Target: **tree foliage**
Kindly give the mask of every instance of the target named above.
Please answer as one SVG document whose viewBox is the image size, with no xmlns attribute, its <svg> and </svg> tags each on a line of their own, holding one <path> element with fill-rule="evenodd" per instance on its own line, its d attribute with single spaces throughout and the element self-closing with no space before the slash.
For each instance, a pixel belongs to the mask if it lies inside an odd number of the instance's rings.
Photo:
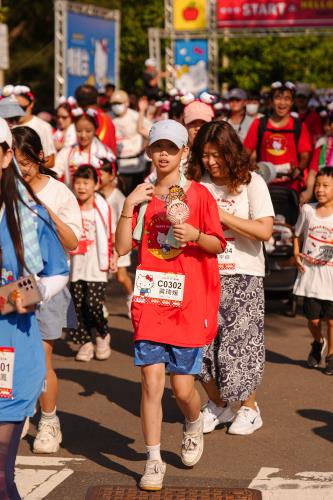
<svg viewBox="0 0 333 500">
<path fill-rule="evenodd" d="M 223 68 L 221 62 L 219 74 L 220 83 L 226 82 L 231 86 L 239 86 L 249 89 L 257 89 L 275 80 L 285 80 L 313 82 L 320 86 L 332 86 L 331 56 L 333 52 L 333 38 L 307 37 L 294 38 L 234 39 L 221 41 L 220 48 L 222 62 L 222 54 L 228 57 L 229 65 Z M 44 106 L 52 106 L 54 81 L 54 13 L 52 0 L 4 0 L 2 13 L 6 13 L 10 36 L 10 56 L 11 66 L 6 75 L 6 82 L 17 82 L 30 84 L 40 98 L 40 104 Z M 142 88 L 142 77 L 144 60 L 148 55 L 148 27 L 163 27 L 164 17 L 164 0 L 150 0 L 146 2 L 139 0 L 81 0 L 81 3 L 90 3 L 110 9 L 119 9 L 121 14 L 120 71 L 122 87 L 131 92 L 140 92 Z"/>
</svg>

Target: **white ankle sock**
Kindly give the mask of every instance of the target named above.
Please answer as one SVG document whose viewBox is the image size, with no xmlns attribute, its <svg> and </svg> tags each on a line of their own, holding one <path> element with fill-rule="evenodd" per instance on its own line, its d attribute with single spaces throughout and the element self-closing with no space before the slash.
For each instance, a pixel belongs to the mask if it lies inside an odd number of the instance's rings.
<svg viewBox="0 0 333 500">
<path fill-rule="evenodd" d="M 186 418 L 185 421 L 186 431 L 189 432 L 198 432 L 201 430 L 202 426 L 201 421 L 202 421 L 202 417 L 201 414 L 199 414 L 199 418 L 197 420 L 193 421 L 188 421 Z"/>
<path fill-rule="evenodd" d="M 146 445 L 147 456 L 147 460 L 155 460 L 162 461 L 161 455 L 160 452 L 160 444 L 151 446 Z"/>
<path fill-rule="evenodd" d="M 41 418 L 44 420 L 52 420 L 56 418 L 56 406 L 52 412 L 47 412 L 41 411 Z"/>
</svg>

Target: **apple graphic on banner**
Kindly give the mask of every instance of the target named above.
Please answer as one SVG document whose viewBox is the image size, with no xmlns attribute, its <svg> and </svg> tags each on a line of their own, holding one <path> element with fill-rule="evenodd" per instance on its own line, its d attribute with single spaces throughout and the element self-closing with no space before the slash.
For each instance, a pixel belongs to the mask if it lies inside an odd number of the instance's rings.
<svg viewBox="0 0 333 500">
<path fill-rule="evenodd" d="M 191 3 L 184 9 L 183 10 L 182 15 L 183 13 L 183 18 L 187 21 L 192 21 L 196 20 L 199 14 L 199 10 L 198 9 L 195 5 L 195 3 Z"/>
</svg>

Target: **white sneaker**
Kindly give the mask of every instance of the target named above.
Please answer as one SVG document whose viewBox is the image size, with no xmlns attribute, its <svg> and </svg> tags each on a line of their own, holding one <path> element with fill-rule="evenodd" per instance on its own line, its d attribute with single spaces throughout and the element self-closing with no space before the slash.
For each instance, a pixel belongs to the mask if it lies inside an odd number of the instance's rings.
<svg viewBox="0 0 333 500">
<path fill-rule="evenodd" d="M 25 420 L 22 430 L 21 434 L 20 439 L 23 439 L 28 433 L 30 424 L 30 420 L 29 417 L 26 417 Z"/>
<path fill-rule="evenodd" d="M 142 490 L 151 491 L 158 491 L 162 489 L 163 483 L 163 479 L 165 474 L 166 468 L 166 463 L 156 460 L 149 460 L 146 462 L 144 474 L 141 478 L 139 485 Z"/>
<path fill-rule="evenodd" d="M 131 307 L 133 294 L 127 296 L 126 304 L 128 311 L 128 316 L 130 320 L 131 318 Z"/>
<path fill-rule="evenodd" d="M 38 432 L 34 441 L 33 446 L 33 453 L 54 453 L 59 450 L 59 446 L 62 441 L 62 436 L 59 419 L 56 415 L 53 419 L 48 420 L 41 418 L 38 427 Z"/>
<path fill-rule="evenodd" d="M 231 426 L 229 427 L 228 432 L 229 434 L 242 435 L 248 435 L 253 433 L 258 429 L 262 427 L 263 423 L 257 403 L 255 403 L 257 409 L 256 411 L 250 408 L 242 405 L 236 414 L 235 418 Z"/>
<path fill-rule="evenodd" d="M 76 355 L 75 359 L 78 361 L 87 362 L 94 358 L 94 346 L 92 342 L 88 342 L 83 345 L 80 348 Z"/>
<path fill-rule="evenodd" d="M 191 467 L 195 465 L 200 459 L 202 455 L 204 446 L 203 431 L 203 417 L 200 412 L 200 420 L 201 418 L 200 426 L 200 430 L 197 432 L 190 432 L 186 430 L 186 426 L 184 424 L 183 437 L 181 451 L 181 459 L 184 465 Z"/>
<path fill-rule="evenodd" d="M 95 356 L 97 360 L 105 360 L 109 358 L 111 354 L 110 341 L 110 334 L 108 334 L 103 338 L 99 336 L 96 336 L 96 341 Z"/>
<path fill-rule="evenodd" d="M 230 422 L 234 419 L 235 414 L 234 412 L 228 403 L 225 407 L 217 407 L 213 401 L 209 400 L 202 412 L 204 424 L 203 422 L 203 432 L 206 433 L 212 432 L 217 426 L 223 423 Z"/>
</svg>

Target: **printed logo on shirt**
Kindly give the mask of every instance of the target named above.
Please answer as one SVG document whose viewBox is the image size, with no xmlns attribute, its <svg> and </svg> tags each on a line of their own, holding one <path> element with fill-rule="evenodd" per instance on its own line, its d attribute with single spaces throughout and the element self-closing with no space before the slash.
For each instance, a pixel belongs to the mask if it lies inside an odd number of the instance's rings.
<svg viewBox="0 0 333 500">
<path fill-rule="evenodd" d="M 309 228 L 308 238 L 306 242 L 303 255 L 306 260 L 311 263 L 315 265 L 324 265 L 333 266 L 333 229 L 322 225 L 314 225 Z"/>
<path fill-rule="evenodd" d="M 275 133 L 269 135 L 266 140 L 266 149 L 271 155 L 276 156 L 282 156 L 287 153 L 288 149 L 288 142 L 284 135 Z"/>
<path fill-rule="evenodd" d="M 4 268 L 2 268 L 1 273 L 1 278 L 0 282 L 1 286 L 7 284 L 8 282 L 12 282 L 14 279 L 14 277 L 12 271 L 8 271 Z"/>
<path fill-rule="evenodd" d="M 166 243 L 167 235 L 170 228 L 170 222 L 166 218 L 166 213 L 158 213 L 153 216 L 147 228 L 148 236 L 148 249 L 151 254 L 155 257 L 160 259 L 165 260 L 171 259 L 176 257 L 182 252 L 182 248 L 174 248 Z"/>
</svg>

